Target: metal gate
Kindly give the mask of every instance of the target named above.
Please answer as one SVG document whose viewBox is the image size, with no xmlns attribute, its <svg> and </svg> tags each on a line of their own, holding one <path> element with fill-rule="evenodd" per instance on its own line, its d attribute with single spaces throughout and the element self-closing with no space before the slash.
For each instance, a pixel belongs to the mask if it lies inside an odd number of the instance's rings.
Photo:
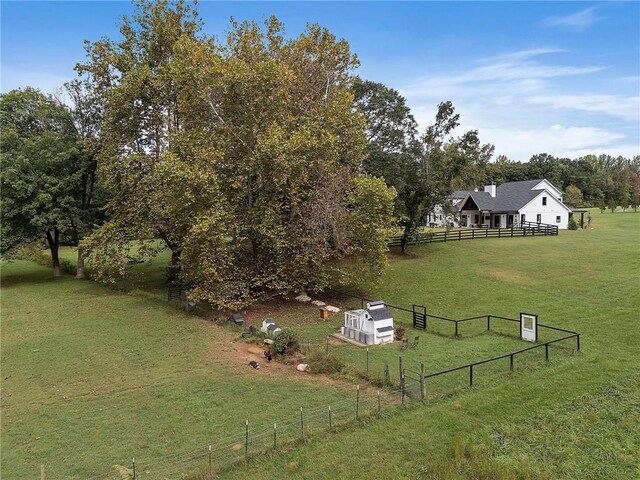
<svg viewBox="0 0 640 480">
<path fill-rule="evenodd" d="M 413 318 L 413 327 L 417 329 L 421 329 L 426 330 L 427 328 L 426 307 L 422 305 L 418 305 L 414 304 L 412 308 Z"/>
<path fill-rule="evenodd" d="M 424 380 L 424 367 L 422 367 L 422 371 L 418 371 L 407 368 L 403 368 L 402 389 L 403 396 L 415 399 L 424 399 L 425 395 Z"/>
</svg>

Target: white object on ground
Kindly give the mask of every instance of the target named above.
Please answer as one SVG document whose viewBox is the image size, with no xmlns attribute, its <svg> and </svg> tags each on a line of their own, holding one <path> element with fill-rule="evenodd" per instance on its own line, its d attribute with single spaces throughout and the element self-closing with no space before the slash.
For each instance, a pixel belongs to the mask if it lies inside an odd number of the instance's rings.
<svg viewBox="0 0 640 480">
<path fill-rule="evenodd" d="M 324 308 L 329 311 L 333 313 L 337 313 L 340 312 L 340 309 L 334 306 L 328 305 L 327 304 Z"/>
<path fill-rule="evenodd" d="M 301 372 L 308 372 L 309 370 L 309 366 L 310 365 L 301 363 L 297 365 L 296 369 Z"/>
<path fill-rule="evenodd" d="M 326 305 L 326 303 L 319 300 L 315 300 L 311 302 L 311 303 L 317 306 L 319 306 L 321 307 Z"/>
<path fill-rule="evenodd" d="M 305 294 L 302 294 L 297 297 L 294 299 L 300 302 L 308 302 L 312 299 L 310 297 Z"/>
</svg>

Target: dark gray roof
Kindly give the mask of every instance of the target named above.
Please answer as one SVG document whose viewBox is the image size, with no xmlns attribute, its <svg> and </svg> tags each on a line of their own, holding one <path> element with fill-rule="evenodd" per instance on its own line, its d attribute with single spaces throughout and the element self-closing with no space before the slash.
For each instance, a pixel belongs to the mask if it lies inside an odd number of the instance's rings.
<svg viewBox="0 0 640 480">
<path fill-rule="evenodd" d="M 523 207 L 543 191 L 541 190 L 531 190 L 543 180 L 539 179 L 526 181 L 510 182 L 505 183 L 497 187 L 495 203 L 492 210 L 495 211 L 516 211 Z"/>
<path fill-rule="evenodd" d="M 541 193 L 544 189 L 531 190 L 542 181 L 541 179 L 513 182 L 509 182 L 499 185 L 496 189 L 496 198 L 492 197 L 488 192 L 468 192 L 468 194 L 473 200 L 480 210 L 484 211 L 501 212 L 514 212 L 519 210 Z M 459 211 L 463 205 L 461 201 L 457 206 Z"/>
<path fill-rule="evenodd" d="M 463 199 L 465 198 L 467 194 L 472 193 L 472 191 L 468 191 L 459 190 L 455 191 L 454 191 L 451 196 L 452 199 Z"/>
<path fill-rule="evenodd" d="M 369 306 L 374 306 L 385 305 L 384 301 L 380 300 L 378 301 L 376 301 L 368 302 Z"/>
<path fill-rule="evenodd" d="M 470 192 L 469 194 L 480 210 L 493 210 L 494 205 L 496 201 L 496 198 L 494 198 L 487 192 Z"/>
<path fill-rule="evenodd" d="M 272 323 L 267 326 L 268 331 L 269 330 L 274 330 L 279 328 L 278 324 Z"/>
<path fill-rule="evenodd" d="M 384 308 L 377 309 L 371 310 L 367 310 L 367 311 L 373 320 L 376 321 L 381 320 L 388 319 L 392 318 L 392 316 L 386 307 Z"/>
<path fill-rule="evenodd" d="M 383 327 L 377 328 L 377 330 L 380 334 L 381 333 L 393 330 L 393 326 L 387 326 Z"/>
</svg>

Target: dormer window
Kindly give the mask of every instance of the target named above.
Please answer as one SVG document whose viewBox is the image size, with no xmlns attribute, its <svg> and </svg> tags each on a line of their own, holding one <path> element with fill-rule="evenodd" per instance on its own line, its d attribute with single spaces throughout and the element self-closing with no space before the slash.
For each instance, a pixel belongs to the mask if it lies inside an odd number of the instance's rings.
<svg viewBox="0 0 640 480">
<path fill-rule="evenodd" d="M 545 206 L 547 205 L 547 197 L 542 197 L 542 205 Z"/>
</svg>

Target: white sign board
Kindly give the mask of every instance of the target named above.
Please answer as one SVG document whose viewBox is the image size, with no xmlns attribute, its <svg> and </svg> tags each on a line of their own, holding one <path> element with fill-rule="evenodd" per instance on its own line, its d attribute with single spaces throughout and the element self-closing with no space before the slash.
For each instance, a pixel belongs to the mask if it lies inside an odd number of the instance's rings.
<svg viewBox="0 0 640 480">
<path fill-rule="evenodd" d="M 524 313 L 520 313 L 521 338 L 526 341 L 535 342 L 537 341 L 537 315 Z"/>
</svg>

